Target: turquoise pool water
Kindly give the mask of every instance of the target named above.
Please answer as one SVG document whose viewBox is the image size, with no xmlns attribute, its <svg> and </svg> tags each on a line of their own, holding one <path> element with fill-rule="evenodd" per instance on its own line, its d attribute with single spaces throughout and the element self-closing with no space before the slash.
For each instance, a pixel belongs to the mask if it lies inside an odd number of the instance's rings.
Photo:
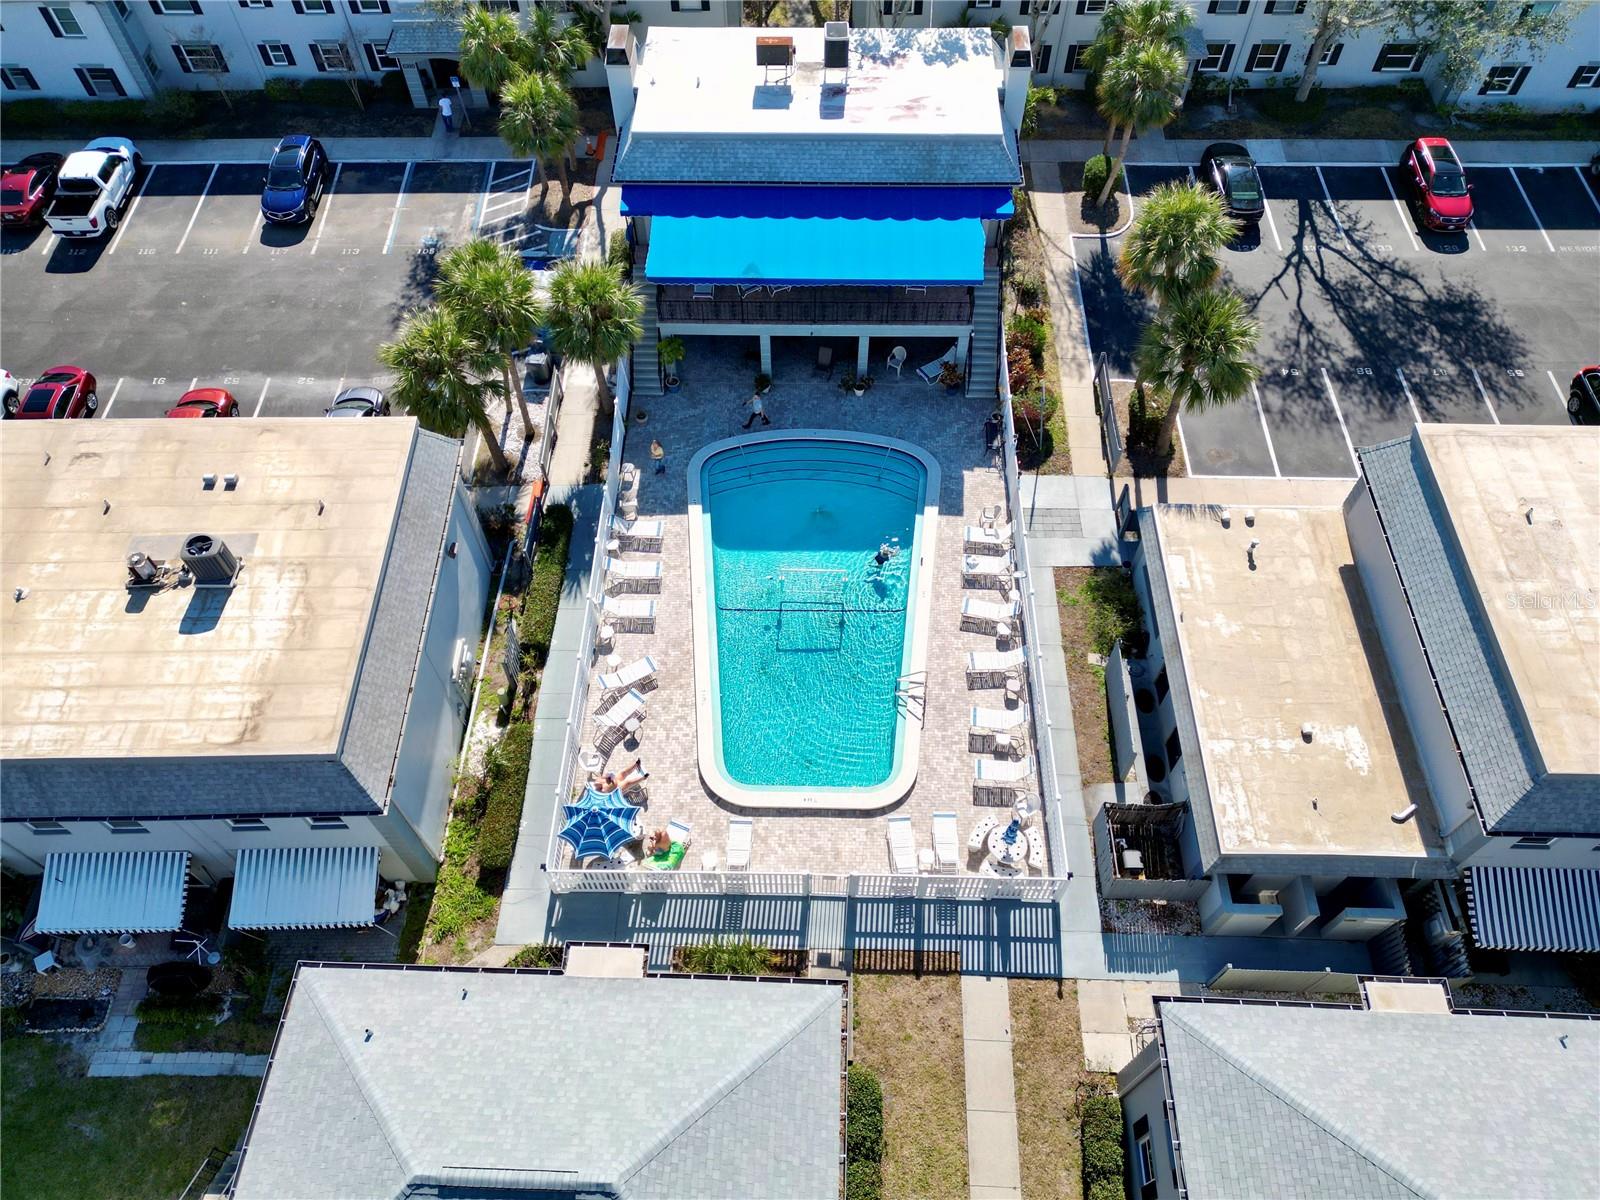
<svg viewBox="0 0 1600 1200">
<path fill-rule="evenodd" d="M 892 776 L 904 747 L 898 680 L 906 673 L 910 598 L 915 595 L 927 472 L 914 456 L 889 447 L 840 441 L 793 440 L 750 444 L 713 454 L 701 467 L 701 499 L 710 574 L 721 765 L 731 781 L 751 788 L 864 788 L 884 783 Z M 875 558 L 885 543 L 897 552 L 881 566 Z"/>
</svg>

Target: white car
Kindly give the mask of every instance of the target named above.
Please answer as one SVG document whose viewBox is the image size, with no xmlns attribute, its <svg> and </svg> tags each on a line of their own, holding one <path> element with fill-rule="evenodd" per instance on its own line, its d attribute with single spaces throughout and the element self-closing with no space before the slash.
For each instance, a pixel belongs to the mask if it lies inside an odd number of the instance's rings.
<svg viewBox="0 0 1600 1200">
<path fill-rule="evenodd" d="M 100 236 L 114 230 L 132 201 L 136 175 L 142 160 L 134 144 L 127 138 L 109 137 L 94 140 L 83 149 L 70 154 L 63 164 L 58 179 L 56 195 L 45 213 L 45 220 L 50 229 L 63 238 Z"/>
<path fill-rule="evenodd" d="M 0 369 L 0 406 L 10 412 L 20 397 L 20 386 L 15 377 L 8 370 Z"/>
</svg>

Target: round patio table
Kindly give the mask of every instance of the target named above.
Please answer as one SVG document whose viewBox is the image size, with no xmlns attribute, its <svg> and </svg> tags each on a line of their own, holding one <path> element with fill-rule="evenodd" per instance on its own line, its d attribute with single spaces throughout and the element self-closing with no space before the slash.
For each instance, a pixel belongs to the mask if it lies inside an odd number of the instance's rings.
<svg viewBox="0 0 1600 1200">
<path fill-rule="evenodd" d="M 998 866 L 1013 867 L 1020 867 L 1026 860 L 1028 849 L 1026 838 L 1021 828 L 1017 829 L 1014 842 L 1007 842 L 1005 836 L 1011 822 L 996 825 L 987 838 L 987 844 L 990 860 Z"/>
</svg>

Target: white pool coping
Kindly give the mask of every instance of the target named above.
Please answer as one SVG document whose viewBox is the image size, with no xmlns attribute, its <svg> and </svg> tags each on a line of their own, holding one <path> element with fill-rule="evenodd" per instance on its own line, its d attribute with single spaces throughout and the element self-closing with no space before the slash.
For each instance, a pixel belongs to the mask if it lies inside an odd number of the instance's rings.
<svg viewBox="0 0 1600 1200">
<path fill-rule="evenodd" d="M 785 441 L 844 442 L 891 449 L 916 459 L 925 471 L 923 508 L 916 536 L 917 561 L 914 565 L 914 594 L 908 597 L 909 646 L 903 651 L 901 676 L 926 671 L 942 471 L 933 456 L 919 446 L 897 439 L 849 431 L 802 429 L 760 432 L 721 440 L 701 448 L 688 465 L 688 506 L 697 754 L 702 781 L 716 797 L 739 807 L 797 810 L 871 810 L 889 807 L 907 796 L 914 784 L 918 768 L 922 724 L 902 709 L 896 722 L 897 758 L 889 779 L 871 787 L 753 787 L 735 782 L 723 768 L 719 746 L 720 727 L 718 673 L 714 628 L 710 611 L 712 585 L 701 492 L 702 467 L 711 456 L 742 446 Z"/>
</svg>

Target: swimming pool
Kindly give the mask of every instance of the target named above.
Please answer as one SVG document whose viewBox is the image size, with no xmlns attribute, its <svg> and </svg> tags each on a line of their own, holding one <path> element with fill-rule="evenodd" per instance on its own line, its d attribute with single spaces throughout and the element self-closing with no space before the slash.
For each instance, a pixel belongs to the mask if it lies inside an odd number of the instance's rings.
<svg viewBox="0 0 1600 1200">
<path fill-rule="evenodd" d="M 810 430 L 766 433 L 716 443 L 698 453 L 689 468 L 689 515 L 695 646 L 697 737 L 701 775 L 714 794 L 736 804 L 761 807 L 876 808 L 896 802 L 910 790 L 916 771 L 940 469 L 929 454 L 906 442 L 860 434 Z"/>
</svg>

